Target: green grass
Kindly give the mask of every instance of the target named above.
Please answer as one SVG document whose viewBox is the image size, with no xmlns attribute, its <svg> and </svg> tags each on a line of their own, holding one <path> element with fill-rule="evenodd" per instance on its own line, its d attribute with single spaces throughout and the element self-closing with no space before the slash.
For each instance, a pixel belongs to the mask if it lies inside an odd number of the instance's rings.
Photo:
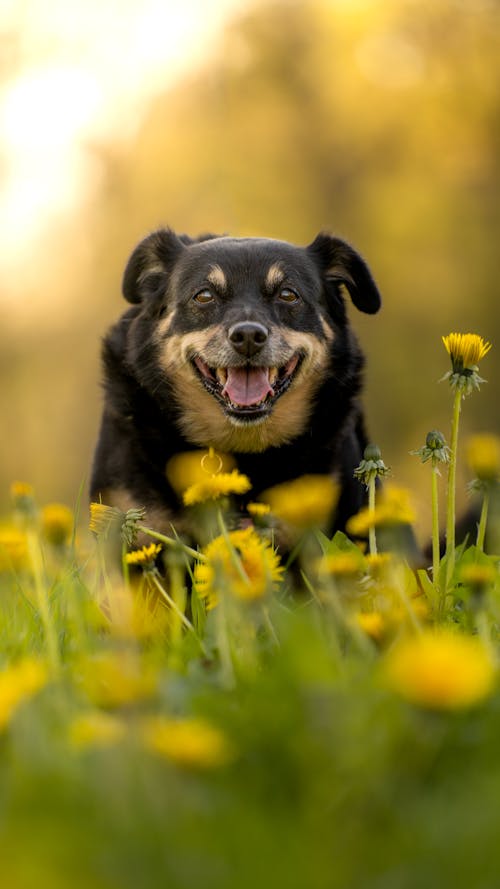
<svg viewBox="0 0 500 889">
<path fill-rule="evenodd" d="M 20 693 L 18 705 L 8 714 L 0 739 L 0 813 L 3 885 L 19 889 L 45 884 L 54 887 L 198 887 L 228 889 L 260 886 L 323 889 L 358 887 L 494 887 L 498 879 L 500 814 L 500 696 L 494 686 L 471 706 L 454 709 L 414 705 L 385 680 L 383 666 L 397 642 L 441 624 L 462 635 L 480 637 L 497 657 L 499 600 L 498 560 L 470 549 L 456 561 L 486 561 L 495 571 L 479 594 L 457 580 L 440 617 L 422 595 L 415 575 L 398 557 L 388 573 L 374 577 L 347 539 L 337 535 L 334 544 L 308 531 L 302 551 L 303 587 L 288 572 L 273 593 L 249 602 L 234 597 L 221 580 L 219 605 L 207 612 L 198 600 L 189 615 L 196 633 L 181 627 L 166 603 L 147 594 L 148 572 L 131 595 L 149 603 L 147 627 L 138 633 L 123 616 L 123 583 L 109 561 L 103 574 L 101 546 L 83 533 L 81 542 L 54 546 L 43 536 L 37 512 L 17 512 L 17 529 L 34 535 L 35 543 L 1 572 L 0 631 L 3 672 L 31 657 L 46 666 L 46 682 L 35 692 Z M 224 747 L 211 759 L 205 748 L 188 763 L 179 751 L 156 750 L 145 740 L 145 725 L 151 716 L 179 720 L 195 718 L 215 730 Z M 315 568 L 320 546 L 335 557 L 351 553 L 359 562 L 355 576 L 319 576 Z M 75 741 L 75 720 L 98 713 L 120 727 L 117 736 L 105 739 L 95 730 Z M 373 613 L 375 605 L 387 620 L 376 641 L 355 622 L 357 612 Z M 0 684 L 0 712 L 16 682 Z M 110 620 L 109 598 L 115 597 L 115 620 Z M 191 586 L 190 574 L 181 570 L 182 583 Z M 221 632 L 228 650 L 221 656 Z"/>
</svg>

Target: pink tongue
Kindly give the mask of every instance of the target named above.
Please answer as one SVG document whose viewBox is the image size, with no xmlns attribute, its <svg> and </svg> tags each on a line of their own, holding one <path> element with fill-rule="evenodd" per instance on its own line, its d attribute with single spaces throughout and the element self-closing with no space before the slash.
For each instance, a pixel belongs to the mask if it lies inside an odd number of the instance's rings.
<svg viewBox="0 0 500 889">
<path fill-rule="evenodd" d="M 269 382 L 267 368 L 247 368 L 227 367 L 227 379 L 223 391 L 223 395 L 226 395 L 232 403 L 242 406 L 249 406 L 257 404 L 265 399 L 268 394 L 273 394 L 273 390 Z"/>
</svg>

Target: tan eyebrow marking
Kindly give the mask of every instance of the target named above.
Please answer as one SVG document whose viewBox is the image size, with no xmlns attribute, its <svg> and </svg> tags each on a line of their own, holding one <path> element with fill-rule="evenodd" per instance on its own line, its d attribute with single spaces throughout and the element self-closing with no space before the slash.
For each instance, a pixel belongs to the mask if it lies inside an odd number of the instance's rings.
<svg viewBox="0 0 500 889">
<path fill-rule="evenodd" d="M 209 283 L 222 290 L 225 290 L 227 287 L 227 283 L 225 274 L 222 268 L 217 264 L 211 266 L 210 270 L 207 276 L 207 279 Z"/>
<path fill-rule="evenodd" d="M 277 262 L 272 264 L 268 270 L 266 277 L 265 283 L 266 287 L 269 291 L 273 290 L 281 284 L 285 277 L 285 273 L 283 268 L 280 263 Z"/>
</svg>

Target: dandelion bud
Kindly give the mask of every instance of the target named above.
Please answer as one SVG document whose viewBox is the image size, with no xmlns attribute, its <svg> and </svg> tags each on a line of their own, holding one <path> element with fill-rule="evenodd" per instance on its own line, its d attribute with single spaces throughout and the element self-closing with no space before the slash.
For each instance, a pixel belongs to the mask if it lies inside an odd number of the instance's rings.
<svg viewBox="0 0 500 889">
<path fill-rule="evenodd" d="M 364 459 L 367 461 L 381 461 L 382 457 L 380 449 L 377 445 L 373 444 L 368 444 L 364 451 Z"/>
<path fill-rule="evenodd" d="M 134 545 L 138 532 L 137 524 L 144 519 L 146 510 L 143 508 L 132 508 L 126 512 L 124 521 L 121 530 L 122 539 L 126 546 L 130 548 Z"/>
<path fill-rule="evenodd" d="M 370 444 L 365 447 L 363 459 L 354 471 L 354 477 L 368 486 L 374 479 L 388 475 L 391 471 L 385 464 L 381 456 L 381 452 L 378 446 L 374 444 Z"/>
<path fill-rule="evenodd" d="M 422 463 L 426 462 L 430 459 L 434 467 L 439 463 L 449 463 L 450 457 L 450 449 L 446 444 L 444 436 L 438 430 L 433 430 L 428 433 L 426 437 L 426 443 L 424 447 L 410 452 L 410 453 L 421 457 Z"/>
</svg>

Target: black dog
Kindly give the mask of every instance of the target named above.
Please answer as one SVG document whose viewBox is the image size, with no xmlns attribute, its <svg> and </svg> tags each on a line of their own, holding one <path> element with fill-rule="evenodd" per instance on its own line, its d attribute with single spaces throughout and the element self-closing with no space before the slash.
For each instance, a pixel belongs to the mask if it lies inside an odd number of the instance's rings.
<svg viewBox="0 0 500 889">
<path fill-rule="evenodd" d="M 253 487 L 249 498 L 255 500 L 263 489 L 305 474 L 334 474 L 341 484 L 341 496 L 329 530 L 342 529 L 349 516 L 358 511 L 364 500 L 363 489 L 352 473 L 362 457 L 366 438 L 359 400 L 363 357 L 347 320 L 342 287 L 346 288 L 358 310 L 373 314 L 380 308 L 380 296 L 366 263 L 346 242 L 322 233 L 305 249 L 278 240 L 205 236 L 195 240 L 166 229 L 150 235 L 134 250 L 124 273 L 123 294 L 132 306 L 110 330 L 104 341 L 105 407 L 91 482 L 91 498 L 122 508 L 145 506 L 150 524 L 159 530 L 177 523 L 183 507 L 164 473 L 168 461 L 175 453 L 209 447 L 235 456 L 239 470 L 250 477 Z"/>
</svg>

